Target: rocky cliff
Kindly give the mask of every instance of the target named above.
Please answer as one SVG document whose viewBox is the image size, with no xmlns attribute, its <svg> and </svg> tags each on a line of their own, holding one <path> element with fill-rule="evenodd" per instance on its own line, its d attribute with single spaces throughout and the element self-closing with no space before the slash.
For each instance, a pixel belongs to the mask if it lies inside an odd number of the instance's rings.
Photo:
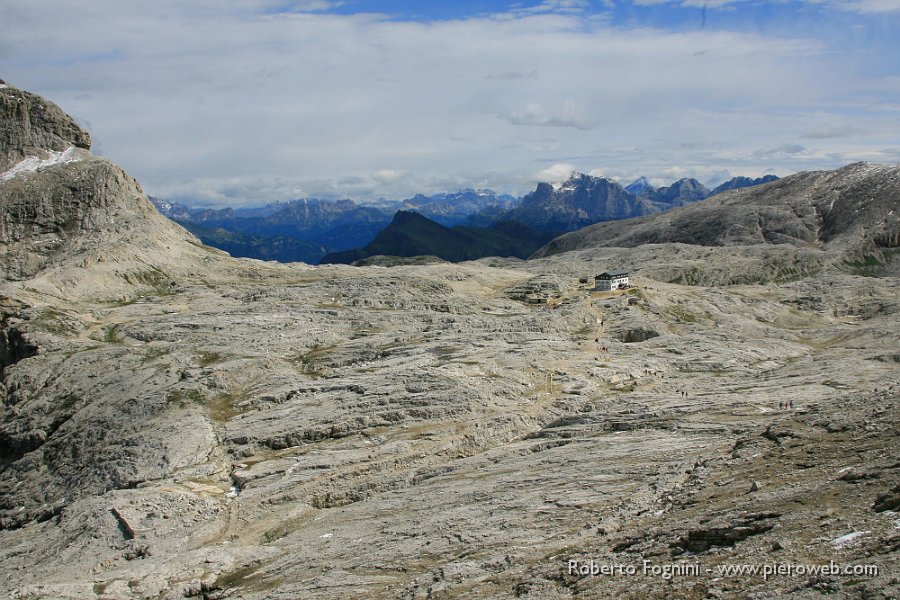
<svg viewBox="0 0 900 600">
<path fill-rule="evenodd" d="M 190 258 L 209 261 L 209 252 L 192 236 L 160 215 L 145 196 L 138 182 L 113 163 L 89 153 L 90 136 L 56 105 L 40 97 L 5 84 L 0 89 L 0 165 L 4 165 L 0 177 L 0 269 L 6 280 L 25 280 L 40 275 L 34 286 L 59 289 L 65 287 L 68 294 L 125 299 L 139 292 L 170 287 Z M 71 271 L 72 264 L 81 267 L 82 271 Z M 94 270 L 84 270 L 89 265 L 98 265 Z"/>
<path fill-rule="evenodd" d="M 710 190 L 694 178 L 684 178 L 670 185 L 654 189 L 647 189 L 643 191 L 643 195 L 652 202 L 660 210 L 667 210 L 673 207 L 684 206 L 704 199 L 710 196 Z"/>
<path fill-rule="evenodd" d="M 600 221 L 629 218 L 653 212 L 653 206 L 646 200 L 628 192 L 618 183 L 605 178 L 573 173 L 571 177 L 556 188 L 546 183 L 539 183 L 535 191 L 525 196 L 520 206 L 505 214 L 507 220 L 515 220 L 544 231 L 562 232 L 575 230 Z"/>
<path fill-rule="evenodd" d="M 795 248 L 820 250 L 826 263 L 893 268 L 892 242 L 900 227 L 900 167 L 858 163 L 837 170 L 802 173 L 759 186 L 724 192 L 701 202 L 667 212 L 627 221 L 602 223 L 559 237 L 536 253 L 535 257 L 594 247 L 635 247 L 650 244 L 677 243 L 704 246 L 743 246 L 787 244 Z"/>
<path fill-rule="evenodd" d="M 43 160 L 50 158 L 56 153 L 62 153 L 71 148 L 90 149 L 91 143 L 90 135 L 79 126 L 56 105 L 38 96 L 15 88 L 4 83 L 0 83 L 0 172 L 5 172 L 14 165 L 28 158 Z"/>
<path fill-rule="evenodd" d="M 613 180 L 573 172 L 567 180 L 556 187 L 546 183 L 538 184 L 536 190 L 523 198 L 520 206 L 504 214 L 503 219 L 519 221 L 540 230 L 558 233 L 573 231 L 600 222 L 620 220 L 666 211 L 674 207 L 684 206 L 709 197 L 711 192 L 696 179 L 686 178 L 664 187 L 655 188 L 643 177 L 625 187 Z M 743 183 L 735 179 L 733 185 L 738 187 Z M 752 180 L 747 180 L 746 185 L 753 185 Z"/>
</svg>

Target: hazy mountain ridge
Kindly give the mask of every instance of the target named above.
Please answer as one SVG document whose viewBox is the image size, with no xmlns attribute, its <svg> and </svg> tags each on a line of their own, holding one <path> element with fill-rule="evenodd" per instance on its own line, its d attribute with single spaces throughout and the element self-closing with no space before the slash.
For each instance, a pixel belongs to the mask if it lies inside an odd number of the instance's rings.
<svg viewBox="0 0 900 600">
<path fill-rule="evenodd" d="M 682 206 L 708 198 L 712 194 L 708 188 L 695 179 L 691 178 L 683 178 L 668 186 L 661 187 L 654 190 L 648 189 L 641 193 L 654 204 L 655 208 L 661 211 L 678 206 Z"/>
<path fill-rule="evenodd" d="M 253 258 L 261 260 L 272 260 L 286 263 L 293 262 L 318 263 L 322 256 L 328 253 L 329 249 L 314 243 L 283 235 L 259 236 L 218 227 L 208 227 L 191 222 L 175 219 L 175 221 L 197 237 L 204 244 L 224 251 L 235 258 Z"/>
<path fill-rule="evenodd" d="M 272 254 L 272 250 L 263 248 L 267 243 L 282 246 L 286 243 L 282 238 L 291 238 L 309 244 L 305 262 L 315 263 L 331 249 L 350 249 L 366 244 L 384 227 L 390 222 L 390 215 L 375 207 L 361 206 L 350 200 L 297 200 L 254 208 L 194 208 L 153 198 L 153 202 L 163 214 L 183 224 L 190 223 L 209 230 L 222 229 L 251 236 L 256 240 L 253 244 L 244 246 L 249 256 L 263 259 Z M 222 248 L 215 239 L 207 237 L 213 246 Z M 318 247 L 321 253 L 314 250 Z"/>
<path fill-rule="evenodd" d="M 418 194 L 412 198 L 404 200 L 400 203 L 400 210 L 413 210 L 431 220 L 446 226 L 451 226 L 465 223 L 470 217 L 488 212 L 493 213 L 511 209 L 521 201 L 517 198 L 507 194 L 498 194 L 490 190 L 468 189 L 452 193 L 444 193 L 427 196 Z"/>
<path fill-rule="evenodd" d="M 710 195 L 716 195 L 726 191 L 765 184 L 780 179 L 776 176 L 771 174 L 756 178 L 752 178 L 741 176 L 735 177 L 717 186 L 711 191 Z"/>
</svg>

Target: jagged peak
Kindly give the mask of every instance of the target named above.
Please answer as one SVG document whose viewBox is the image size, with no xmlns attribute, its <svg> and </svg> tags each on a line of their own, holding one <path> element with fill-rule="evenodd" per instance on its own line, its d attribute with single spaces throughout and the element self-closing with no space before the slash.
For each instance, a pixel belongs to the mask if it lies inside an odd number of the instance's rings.
<svg viewBox="0 0 900 600">
<path fill-rule="evenodd" d="M 625 187 L 626 191 L 631 193 L 638 194 L 643 191 L 649 189 L 653 189 L 653 187 L 649 180 L 644 176 L 640 176 Z"/>
<path fill-rule="evenodd" d="M 599 183 L 615 184 L 619 185 L 617 182 L 604 176 L 594 176 L 576 171 L 572 171 L 567 179 L 557 185 L 553 186 L 554 191 L 563 191 L 569 189 L 575 189 L 579 187 L 590 187 Z"/>
</svg>

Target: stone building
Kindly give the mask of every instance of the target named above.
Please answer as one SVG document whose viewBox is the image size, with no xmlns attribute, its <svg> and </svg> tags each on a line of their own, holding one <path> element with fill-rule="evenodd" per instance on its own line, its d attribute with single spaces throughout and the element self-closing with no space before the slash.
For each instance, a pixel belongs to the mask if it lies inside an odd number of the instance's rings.
<svg viewBox="0 0 900 600">
<path fill-rule="evenodd" d="M 628 287 L 629 283 L 629 272 L 622 270 L 611 270 L 595 276 L 595 290 L 604 291 L 609 291 Z"/>
</svg>

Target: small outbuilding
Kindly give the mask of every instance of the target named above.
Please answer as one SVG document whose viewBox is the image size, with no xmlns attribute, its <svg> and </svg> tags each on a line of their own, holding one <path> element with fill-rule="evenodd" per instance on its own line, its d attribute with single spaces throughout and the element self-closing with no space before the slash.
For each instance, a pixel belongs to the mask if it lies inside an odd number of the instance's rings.
<svg viewBox="0 0 900 600">
<path fill-rule="evenodd" d="M 629 286 L 629 275 L 628 271 L 622 270 L 611 270 L 595 276 L 595 290 L 604 291 L 608 291 L 625 288 Z"/>
</svg>

